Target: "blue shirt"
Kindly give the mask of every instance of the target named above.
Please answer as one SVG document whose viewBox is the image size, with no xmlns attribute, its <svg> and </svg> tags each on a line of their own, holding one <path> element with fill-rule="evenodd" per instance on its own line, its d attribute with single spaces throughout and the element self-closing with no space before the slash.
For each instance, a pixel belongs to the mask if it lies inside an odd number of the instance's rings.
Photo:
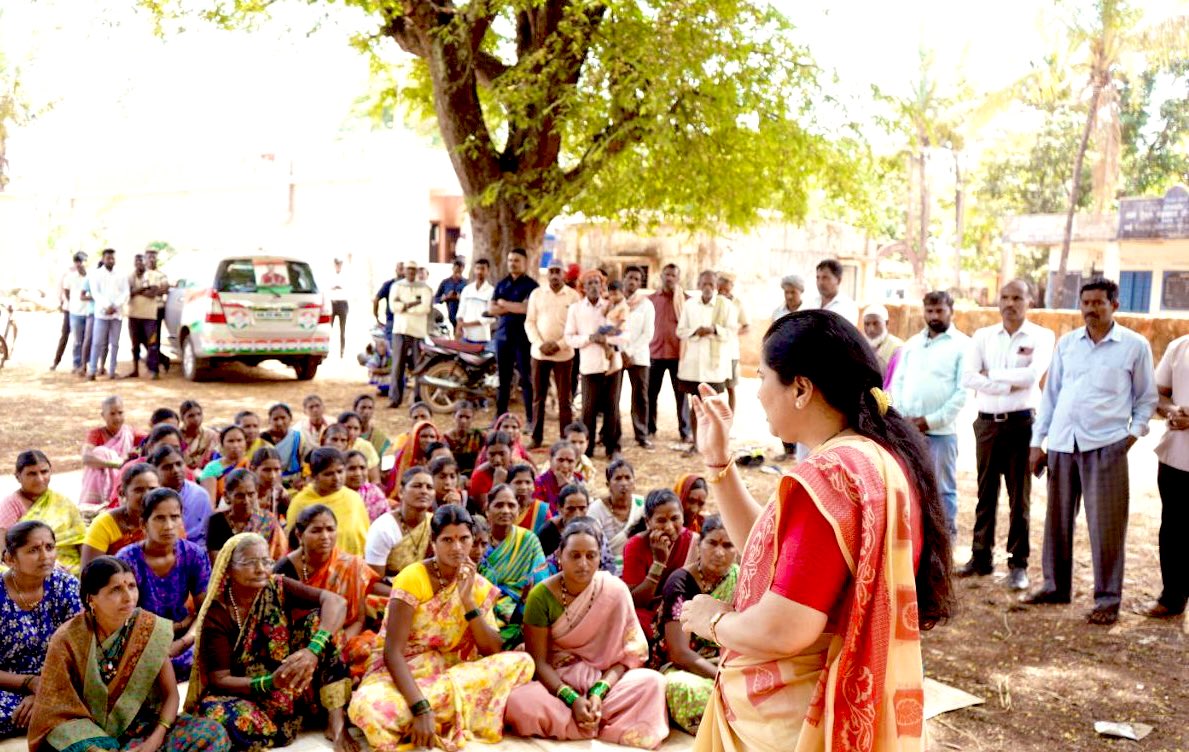
<svg viewBox="0 0 1189 752">
<path fill-rule="evenodd" d="M 452 300 L 444 300 L 446 296 L 452 293 L 459 297 L 467 284 L 467 280 L 463 277 L 456 280 L 452 277 L 448 277 L 440 283 L 434 297 L 434 303 L 440 303 L 445 302 L 451 324 L 456 324 L 459 301 L 458 297 Z"/>
<path fill-rule="evenodd" d="M 956 433 L 954 423 L 966 400 L 968 394 L 962 384 L 963 369 L 970 339 L 952 325 L 946 332 L 929 338 L 930 330 L 926 329 L 908 340 L 902 348 L 891 386 L 893 404 L 901 414 L 910 417 L 924 417 L 928 425 L 928 435 L 950 435 Z"/>
<path fill-rule="evenodd" d="M 389 302 L 389 297 L 392 285 L 398 280 L 394 278 L 388 280 L 382 284 L 375 296 L 375 300 L 383 302 L 387 310 L 386 317 L 387 330 L 391 331 L 394 319 L 394 314 Z"/>
<path fill-rule="evenodd" d="M 1042 447 L 1047 436 L 1049 450 L 1070 453 L 1097 449 L 1119 442 L 1129 435 L 1139 438 L 1148 434 L 1148 424 L 1158 402 L 1151 346 L 1142 336 L 1116 323 L 1100 342 L 1094 344 L 1085 327 L 1069 332 L 1058 341 L 1032 436 L 1031 447 Z"/>
<path fill-rule="evenodd" d="M 205 552 L 208 522 L 212 509 L 210 498 L 206 490 L 193 481 L 185 480 L 179 495 L 181 501 L 183 522 L 186 532 L 186 539 L 200 547 Z"/>
<path fill-rule="evenodd" d="M 510 274 L 497 283 L 491 299 L 516 303 L 526 302 L 529 296 L 539 285 L 535 280 L 526 275 L 522 275 L 515 279 Z M 499 316 L 498 326 L 493 339 L 497 341 L 528 341 L 524 327 L 526 314 L 515 314 L 510 313 Z"/>
</svg>

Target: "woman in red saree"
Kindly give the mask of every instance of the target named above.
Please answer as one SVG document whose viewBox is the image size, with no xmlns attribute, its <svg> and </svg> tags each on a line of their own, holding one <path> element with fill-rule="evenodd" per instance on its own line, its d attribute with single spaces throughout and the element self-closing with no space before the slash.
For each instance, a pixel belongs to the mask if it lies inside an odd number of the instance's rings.
<svg viewBox="0 0 1189 752">
<path fill-rule="evenodd" d="M 622 579 L 630 589 L 639 621 L 651 643 L 660 637 L 656 632 L 656 620 L 662 604 L 663 585 L 674 572 L 689 563 L 696 554 L 697 535 L 684 525 L 684 513 L 677 495 L 668 489 L 654 489 L 645 498 L 644 514 L 634 530 L 641 530 L 632 535 L 624 546 Z"/>
<path fill-rule="evenodd" d="M 410 432 L 408 441 L 398 448 L 395 458 L 394 467 L 385 478 L 385 490 L 390 498 L 396 498 L 399 492 L 400 482 L 405 472 L 413 467 L 428 465 L 428 446 L 434 442 L 442 439 L 441 433 L 431 421 L 420 421 L 414 425 Z"/>
<path fill-rule="evenodd" d="M 688 473 L 681 476 L 676 483 L 673 489 L 679 498 L 684 512 L 685 526 L 696 533 L 701 534 L 704 517 L 702 510 L 709 495 L 709 489 L 705 477 L 697 473 Z"/>
<path fill-rule="evenodd" d="M 722 648 L 718 679 L 701 724 L 695 748 L 699 752 L 741 750 L 924 750 L 923 672 L 919 632 L 948 617 L 953 603 L 950 544 L 928 452 L 918 431 L 889 405 L 876 358 L 853 325 L 832 312 L 815 310 L 787 315 L 772 325 L 764 340 L 759 396 L 773 433 L 783 441 L 812 447 L 811 455 L 783 478 L 773 499 L 763 506 L 751 497 L 727 450 L 733 413 L 705 384 L 690 402 L 699 422 L 698 442 L 715 500 L 733 540 L 746 540 L 733 605 L 702 595 L 686 603 L 680 616 L 685 631 L 716 641 Z"/>
</svg>

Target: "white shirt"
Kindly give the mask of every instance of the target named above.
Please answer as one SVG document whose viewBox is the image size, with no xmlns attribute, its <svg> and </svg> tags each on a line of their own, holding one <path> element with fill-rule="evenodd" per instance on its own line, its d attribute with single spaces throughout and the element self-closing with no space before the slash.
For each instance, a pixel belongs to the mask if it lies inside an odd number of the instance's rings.
<svg viewBox="0 0 1189 752">
<path fill-rule="evenodd" d="M 655 309 L 647 296 L 641 295 L 642 300 L 630 311 L 624 330 L 625 343 L 622 350 L 631 360 L 633 366 L 650 366 L 650 344 L 654 336 L 655 328 Z"/>
<path fill-rule="evenodd" d="M 833 311 L 857 327 L 859 324 L 859 308 L 856 302 L 852 300 L 841 292 L 838 292 L 835 296 L 828 304 L 822 305 L 819 299 L 819 308 L 823 310 Z"/>
<path fill-rule="evenodd" d="M 95 304 L 94 314 L 97 319 L 122 319 L 122 308 L 129 301 L 130 291 L 127 276 L 110 270 L 103 266 L 89 272 L 88 277 L 90 281 L 90 292 Z M 107 309 L 115 307 L 115 314 L 107 314 Z"/>
<path fill-rule="evenodd" d="M 571 306 L 581 300 L 582 296 L 575 290 L 564 285 L 556 293 L 546 284 L 533 290 L 528 298 L 524 329 L 531 346 L 531 355 L 532 359 L 559 362 L 571 360 L 574 356 L 574 348 L 565 341 L 565 334 L 568 311 Z M 547 356 L 542 353 L 541 346 L 548 341 L 558 344 L 560 348 L 557 352 Z"/>
<path fill-rule="evenodd" d="M 972 336 L 961 384 L 966 388 L 975 390 L 977 410 L 983 413 L 1006 413 L 1038 408 L 1041 400 L 1040 382 L 1051 362 L 1055 343 L 1055 335 L 1052 331 L 1026 320 L 1014 334 L 1009 334 L 1002 324 L 981 328 Z"/>
<path fill-rule="evenodd" d="M 336 302 L 346 301 L 349 299 L 348 282 L 345 265 L 342 270 L 332 270 L 329 276 L 328 296 L 331 301 Z"/>
<path fill-rule="evenodd" d="M 78 273 L 77 269 L 72 268 L 66 275 L 64 282 L 69 294 L 69 299 L 67 303 L 67 310 L 69 314 L 76 316 L 87 316 L 90 312 L 90 302 L 82 299 L 82 294 L 86 281 L 86 276 Z"/>
<path fill-rule="evenodd" d="M 729 358 L 732 362 L 740 360 L 740 344 L 737 330 L 731 333 L 727 343 Z M 743 307 L 742 301 L 737 295 L 729 299 L 735 305 L 739 328 L 741 328 L 749 323 L 748 317 Z"/>
<path fill-rule="evenodd" d="M 570 347 L 578 350 L 580 374 L 586 375 L 606 373 L 622 368 L 622 361 L 617 352 L 612 359 L 608 359 L 604 343 L 591 343 L 590 338 L 599 328 L 608 324 L 607 320 L 598 305 L 592 305 L 588 299 L 584 297 L 581 301 L 569 307 L 565 328 L 565 338 Z M 626 341 L 624 336 L 607 335 L 606 344 L 621 347 Z"/>
<path fill-rule="evenodd" d="M 738 308 L 730 301 L 715 294 L 708 303 L 703 303 L 701 293 L 685 301 L 676 330 L 677 337 L 686 344 L 678 365 L 678 379 L 685 381 L 721 384 L 731 376 L 731 363 L 729 348 L 730 337 L 738 332 Z M 716 332 L 707 336 L 694 336 L 694 332 L 701 327 L 714 327 Z M 715 315 L 720 309 L 725 312 L 719 316 L 724 325 L 715 325 Z"/>
<path fill-rule="evenodd" d="M 1189 407 L 1189 334 L 1170 342 L 1155 372 L 1158 388 L 1171 388 L 1172 392 L 1171 399 L 1174 404 L 1183 407 Z M 1189 472 L 1189 430 L 1167 430 L 1155 450 L 1161 462 L 1181 471 Z"/>
<path fill-rule="evenodd" d="M 427 316 L 432 308 L 433 290 L 424 283 L 416 281 L 411 283 L 403 279 L 391 286 L 389 301 L 390 308 L 393 312 L 393 333 L 411 336 L 421 339 L 427 336 L 428 328 Z M 413 303 L 407 310 L 402 309 L 405 303 Z"/>
<path fill-rule="evenodd" d="M 482 323 L 461 327 L 462 338 L 477 342 L 486 342 L 491 339 L 489 318 L 484 320 L 483 316 L 492 298 L 495 286 L 486 280 L 483 285 L 479 286 L 474 282 L 467 284 L 461 292 L 457 317 L 459 323 L 466 321 L 478 321 Z"/>
<path fill-rule="evenodd" d="M 403 538 L 399 523 L 394 514 L 389 513 L 382 515 L 372 522 L 367 533 L 365 548 L 365 560 L 367 564 L 381 567 L 385 566 L 392 550 Z"/>
</svg>

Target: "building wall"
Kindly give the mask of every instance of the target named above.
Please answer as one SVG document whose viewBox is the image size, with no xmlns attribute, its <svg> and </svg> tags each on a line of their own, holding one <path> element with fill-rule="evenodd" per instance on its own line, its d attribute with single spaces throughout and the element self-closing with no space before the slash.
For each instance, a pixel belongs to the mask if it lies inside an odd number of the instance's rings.
<svg viewBox="0 0 1189 752">
<path fill-rule="evenodd" d="M 1180 307 L 1164 307 L 1163 302 L 1164 282 L 1168 273 L 1189 275 L 1189 240 L 1128 240 L 1090 244 L 1082 244 L 1071 248 L 1068 265 L 1070 272 L 1089 272 L 1091 268 L 1119 283 L 1125 275 L 1138 275 L 1150 278 L 1150 289 L 1143 312 L 1153 314 L 1189 312 L 1189 300 Z M 1050 250 L 1050 269 L 1054 270 L 1058 267 L 1060 247 Z"/>
</svg>

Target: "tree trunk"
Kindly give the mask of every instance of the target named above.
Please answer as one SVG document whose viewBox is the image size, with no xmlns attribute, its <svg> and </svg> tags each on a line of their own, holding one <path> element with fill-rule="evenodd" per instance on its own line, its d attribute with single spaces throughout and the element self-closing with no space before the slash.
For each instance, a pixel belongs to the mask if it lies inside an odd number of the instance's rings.
<svg viewBox="0 0 1189 752">
<path fill-rule="evenodd" d="M 1077 153 L 1076 153 L 1070 190 L 1070 196 L 1058 270 L 1053 280 L 1052 306 L 1058 309 L 1066 307 L 1065 294 L 1065 286 L 1075 213 L 1079 198 L 1080 178 L 1090 136 L 1094 126 L 1101 88 L 1097 83 L 1093 87 L 1086 121 Z"/>
<path fill-rule="evenodd" d="M 918 237 L 919 249 L 918 255 L 919 263 L 919 268 L 914 268 L 917 283 L 923 292 L 927 291 L 928 286 L 925 277 L 926 262 L 928 250 L 927 243 L 929 236 L 930 197 L 927 180 L 927 154 L 923 145 L 919 154 L 920 213 L 920 228 Z"/>
<path fill-rule="evenodd" d="M 956 149 L 952 152 L 954 161 L 955 177 L 955 230 L 953 280 L 953 288 L 961 289 L 961 282 L 962 258 L 964 243 L 964 217 L 965 205 L 964 178 L 961 165 L 960 152 Z"/>
<path fill-rule="evenodd" d="M 473 238 L 473 258 L 486 258 L 492 263 L 492 275 L 497 280 L 503 277 L 506 272 L 506 258 L 511 248 L 522 247 L 528 252 L 530 276 L 534 276 L 540 261 L 547 222 L 521 218 L 515 206 L 509 201 L 498 200 L 490 206 L 473 206 L 469 208 Z"/>
</svg>

